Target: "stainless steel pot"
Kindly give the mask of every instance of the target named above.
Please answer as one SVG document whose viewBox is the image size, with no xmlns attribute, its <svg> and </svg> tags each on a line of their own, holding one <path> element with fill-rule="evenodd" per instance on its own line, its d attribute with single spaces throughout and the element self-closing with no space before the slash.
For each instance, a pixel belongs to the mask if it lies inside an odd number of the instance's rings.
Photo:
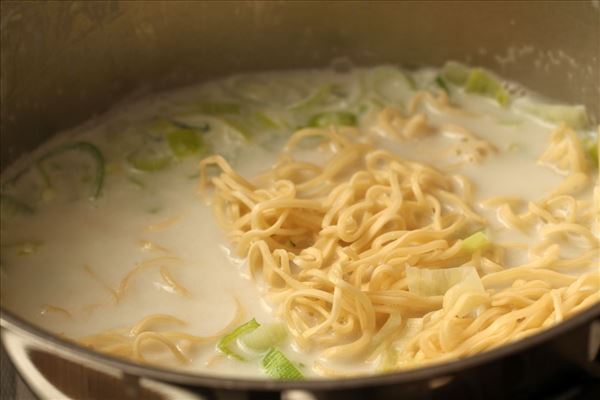
<svg viewBox="0 0 600 400">
<path fill-rule="evenodd" d="M 146 93 L 241 71 L 324 66 L 339 56 L 358 64 L 399 63 L 406 66 L 439 65 L 449 58 L 486 66 L 545 95 L 569 102 L 585 103 L 597 119 L 600 108 L 600 2 L 595 1 L 448 2 L 444 1 L 414 2 L 294 2 L 248 1 L 222 2 L 117 1 L 1 2 L 1 120 L 1 167 L 61 129 L 74 125 L 109 108 L 116 101 L 131 93 Z M 458 386 L 465 397 L 498 397 L 498 387 L 508 386 L 515 394 L 528 395 L 555 377 L 585 372 L 600 377 L 600 304 L 534 337 L 459 361 L 406 372 L 352 379 L 287 382 L 220 378 L 170 371 L 156 367 L 142 366 L 92 352 L 41 330 L 3 308 L 1 318 L 3 343 L 12 360 L 40 397 L 89 397 L 93 386 L 97 398 L 134 397 L 218 398 L 224 393 L 245 391 L 248 396 L 298 398 L 338 397 L 343 398 L 382 397 L 397 393 L 406 398 L 431 397 L 432 389 L 441 394 L 447 385 Z M 65 379 L 75 379 L 76 387 L 65 385 Z"/>
</svg>

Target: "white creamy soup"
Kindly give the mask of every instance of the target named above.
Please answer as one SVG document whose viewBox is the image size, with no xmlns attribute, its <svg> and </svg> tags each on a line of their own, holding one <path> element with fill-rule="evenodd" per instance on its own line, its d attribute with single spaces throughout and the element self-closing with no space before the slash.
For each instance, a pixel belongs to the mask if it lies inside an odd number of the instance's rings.
<svg viewBox="0 0 600 400">
<path fill-rule="evenodd" d="M 100 351 L 140 362 L 205 374 L 290 379 L 389 372 L 464 357 L 519 339 L 564 320 L 600 300 L 599 240 L 598 135 L 581 106 L 551 104 L 482 70 L 450 62 L 442 68 L 408 71 L 392 66 L 239 75 L 120 106 L 102 118 L 56 136 L 2 173 L 1 301 L 8 310 L 52 332 Z"/>
</svg>

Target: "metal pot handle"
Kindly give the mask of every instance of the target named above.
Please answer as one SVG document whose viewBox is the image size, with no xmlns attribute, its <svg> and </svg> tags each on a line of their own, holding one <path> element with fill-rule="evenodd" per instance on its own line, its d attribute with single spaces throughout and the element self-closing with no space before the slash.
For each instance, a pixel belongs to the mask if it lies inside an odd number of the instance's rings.
<svg viewBox="0 0 600 400">
<path fill-rule="evenodd" d="M 592 374 L 597 377 L 600 377 L 600 318 L 594 319 L 589 326 L 589 332 L 587 353 L 587 357 L 589 364 L 590 368 L 589 369 Z"/>
<path fill-rule="evenodd" d="M 142 377 L 132 376 L 112 367 L 77 363 L 58 356 L 48 346 L 26 338 L 7 329 L 2 329 L 1 336 L 7 353 L 13 364 L 25 382 L 39 399 L 76 399 L 90 397 L 90 391 L 100 391 L 102 397 L 141 399 L 166 399 L 207 400 L 204 396 L 179 387 Z"/>
</svg>

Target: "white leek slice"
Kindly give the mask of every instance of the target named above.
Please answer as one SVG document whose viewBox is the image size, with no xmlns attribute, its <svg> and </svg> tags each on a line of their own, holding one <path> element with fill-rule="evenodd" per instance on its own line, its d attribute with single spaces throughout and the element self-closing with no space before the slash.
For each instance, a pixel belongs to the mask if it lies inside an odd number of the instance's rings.
<svg viewBox="0 0 600 400">
<path fill-rule="evenodd" d="M 379 96 L 383 101 L 394 103 L 401 103 L 409 98 L 416 89 L 416 84 L 413 78 L 407 73 L 398 68 L 390 66 L 384 66 L 373 70 L 368 78 L 368 83 L 375 94 Z"/>
<path fill-rule="evenodd" d="M 394 342 L 394 347 L 398 350 L 402 350 L 411 339 L 418 333 L 423 330 L 423 324 L 424 326 L 423 318 L 408 318 L 404 326 L 400 335 L 399 339 Z"/>
<path fill-rule="evenodd" d="M 315 89 L 310 95 L 298 102 L 289 106 L 289 110 L 296 113 L 305 113 L 309 112 L 314 114 L 316 111 L 333 110 L 337 110 L 346 109 L 356 104 L 362 96 L 362 88 L 354 82 L 350 82 L 342 80 L 338 80 L 323 85 Z"/>
<path fill-rule="evenodd" d="M 252 331 L 257 329 L 260 325 L 254 318 L 240 326 L 230 333 L 221 338 L 217 345 L 218 349 L 225 354 L 241 361 L 245 360 L 244 356 L 239 352 L 235 345 L 237 342 L 238 337 Z"/>
<path fill-rule="evenodd" d="M 444 308 L 456 316 L 463 317 L 475 311 L 478 307 L 487 303 L 489 299 L 489 297 L 484 288 L 475 267 L 469 266 L 440 269 L 430 269 L 407 267 L 407 274 L 409 291 L 419 295 L 429 296 L 444 295 L 443 304 Z"/>
<path fill-rule="evenodd" d="M 244 335 L 238 338 L 238 342 L 244 347 L 257 352 L 263 352 L 275 346 L 285 339 L 287 335 L 287 331 L 284 325 L 280 323 L 276 323 L 272 324 L 264 324 Z"/>
<path fill-rule="evenodd" d="M 307 91 L 298 84 L 290 79 L 286 79 L 274 77 L 247 75 L 239 75 L 229 80 L 227 89 L 235 96 L 249 102 L 274 106 L 282 106 L 287 107 L 300 101 L 307 96 Z"/>
<path fill-rule="evenodd" d="M 443 295 L 452 287 L 460 283 L 468 282 L 472 282 L 477 285 L 484 291 L 476 269 L 471 266 L 466 266 L 462 267 L 431 269 L 411 267 L 407 267 L 406 271 L 406 275 L 408 279 L 408 286 L 411 293 L 424 296 L 432 296 Z"/>
<path fill-rule="evenodd" d="M 522 98 L 515 101 L 514 105 L 515 109 L 549 122 L 556 124 L 565 123 L 573 129 L 586 129 L 589 124 L 588 116 L 585 106 L 581 105 L 550 104 L 546 103 L 534 102 L 526 98 Z"/>
</svg>

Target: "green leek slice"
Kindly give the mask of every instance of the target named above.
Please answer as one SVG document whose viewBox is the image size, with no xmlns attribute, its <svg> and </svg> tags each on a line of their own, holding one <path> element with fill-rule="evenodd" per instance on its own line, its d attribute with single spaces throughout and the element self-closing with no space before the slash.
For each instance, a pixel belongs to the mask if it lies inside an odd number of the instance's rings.
<svg viewBox="0 0 600 400">
<path fill-rule="evenodd" d="M 470 68 L 463 64 L 451 60 L 444 65 L 441 76 L 446 80 L 458 86 L 464 86 L 466 93 L 474 93 L 493 98 L 502 106 L 506 106 L 509 101 L 509 94 L 500 81 L 490 73 L 480 68 Z M 441 86 L 440 82 L 435 81 Z"/>
<path fill-rule="evenodd" d="M 230 333 L 226 335 L 218 342 L 217 347 L 219 350 L 225 354 L 241 361 L 243 361 L 246 359 L 240 353 L 238 349 L 234 348 L 239 337 L 248 333 L 258 328 L 260 325 L 255 319 L 251 319 L 251 320 L 247 322 L 240 326 Z"/>
<path fill-rule="evenodd" d="M 184 129 L 188 129 L 204 133 L 210 131 L 211 127 L 207 122 L 203 121 L 198 122 L 194 123 L 183 122 L 178 119 L 169 119 L 168 122 L 172 125 L 179 128 Z M 175 118 L 185 118 L 187 115 L 180 115 Z"/>
<path fill-rule="evenodd" d="M 435 79 L 435 81 L 436 85 L 446 92 L 448 94 L 450 94 L 450 90 L 445 80 L 442 75 L 437 75 Z"/>
<path fill-rule="evenodd" d="M 350 112 L 342 111 L 336 112 L 326 112 L 317 114 L 310 118 L 308 125 L 311 127 L 319 127 L 342 126 L 356 126 L 357 122 L 356 115 Z"/>
<path fill-rule="evenodd" d="M 48 163 L 59 163 L 61 159 L 64 163 L 66 160 L 66 154 L 74 152 L 85 155 L 93 161 L 94 171 L 91 181 L 92 190 L 91 191 L 91 198 L 95 199 L 99 197 L 101 193 L 104 181 L 105 169 L 105 163 L 104 158 L 100 150 L 94 145 L 88 142 L 77 142 L 66 144 L 53 149 L 48 152 L 37 159 L 36 164 L 50 187 L 52 185 L 51 178 L 51 172 L 47 167 Z M 64 169 L 73 169 L 78 170 L 81 168 L 72 168 L 68 167 Z"/>
<path fill-rule="evenodd" d="M 468 93 L 474 93 L 493 98 L 501 105 L 504 106 L 508 104 L 509 99 L 509 95 L 507 91 L 503 86 L 499 80 L 498 80 L 485 70 L 478 68 L 474 68 L 470 72 L 467 80 L 465 84 L 465 91 Z"/>
<path fill-rule="evenodd" d="M 193 129 L 184 129 L 181 128 L 174 130 L 167 133 L 167 141 L 174 155 L 178 158 L 183 158 L 195 154 L 204 152 L 205 148 L 202 138 L 195 133 Z"/>
<path fill-rule="evenodd" d="M 444 66 L 442 70 L 442 76 L 448 81 L 456 85 L 461 86 L 465 85 L 468 79 L 470 71 L 470 68 L 463 64 L 458 62 L 452 61 L 448 61 Z"/>
<path fill-rule="evenodd" d="M 176 120 L 171 120 L 160 118 L 152 122 L 143 136 L 143 143 L 135 150 L 127 156 L 127 160 L 135 169 L 145 172 L 154 172 L 162 170 L 168 167 L 175 159 L 179 160 L 192 155 L 203 154 L 206 150 L 203 137 L 201 133 L 211 128 L 208 125 L 196 127 Z"/>
<path fill-rule="evenodd" d="M 247 141 L 252 137 L 252 133 L 249 128 L 248 124 L 244 121 L 239 119 L 231 118 L 224 118 L 223 121 L 231 128 L 236 132 L 239 133 L 242 138 Z"/>
<path fill-rule="evenodd" d="M 491 243 L 485 233 L 480 231 L 471 235 L 463 240 L 462 245 L 462 250 L 472 253 L 487 248 Z"/>
<path fill-rule="evenodd" d="M 255 329 L 245 334 L 238 339 L 241 345 L 251 350 L 258 352 L 263 352 L 276 345 L 285 339 L 287 335 L 287 331 L 284 325 L 279 323 L 272 324 L 264 324 L 259 326 Z"/>
<path fill-rule="evenodd" d="M 600 135 L 595 140 L 590 137 L 584 138 L 582 141 L 582 145 L 586 154 L 587 154 L 590 159 L 595 167 L 598 168 L 600 167 L 600 148 L 599 144 L 600 140 Z"/>
<path fill-rule="evenodd" d="M 249 113 L 245 113 L 241 115 L 224 117 L 222 119 L 223 122 L 241 136 L 246 141 L 250 140 L 255 134 L 263 132 L 276 132 L 283 127 L 267 114 L 264 112 L 251 112 Z"/>
<path fill-rule="evenodd" d="M 362 89 L 358 86 L 339 81 L 340 82 L 328 83 L 317 88 L 306 97 L 288 107 L 288 110 L 303 114 L 316 110 L 337 109 L 350 107 L 356 103 L 360 97 Z"/>
<path fill-rule="evenodd" d="M 290 110 L 295 111 L 304 111 L 310 109 L 316 108 L 326 103 L 332 92 L 335 86 L 331 84 L 327 84 L 320 87 L 312 94 L 306 98 L 295 104 L 290 107 Z"/>
<path fill-rule="evenodd" d="M 251 123 L 258 129 L 265 130 L 272 130 L 281 128 L 281 125 L 265 112 L 256 112 L 251 114 L 250 119 Z"/>
<path fill-rule="evenodd" d="M 146 143 L 141 147 L 128 155 L 127 160 L 135 169 L 145 172 L 154 172 L 162 170 L 169 166 L 172 161 L 172 156 L 167 153 L 162 143 Z"/>
<path fill-rule="evenodd" d="M 557 124 L 564 122 L 572 128 L 577 129 L 586 129 L 589 125 L 589 120 L 585 106 L 581 105 L 547 104 L 545 103 L 533 102 L 527 99 L 520 99 L 515 104 L 515 108 L 522 111 L 527 114 L 534 116 L 546 121 Z"/>
<path fill-rule="evenodd" d="M 262 360 L 262 367 L 267 375 L 273 378 L 281 380 L 300 380 L 304 378 L 303 374 L 298 369 L 282 352 L 274 348 L 271 348 Z"/>
</svg>

